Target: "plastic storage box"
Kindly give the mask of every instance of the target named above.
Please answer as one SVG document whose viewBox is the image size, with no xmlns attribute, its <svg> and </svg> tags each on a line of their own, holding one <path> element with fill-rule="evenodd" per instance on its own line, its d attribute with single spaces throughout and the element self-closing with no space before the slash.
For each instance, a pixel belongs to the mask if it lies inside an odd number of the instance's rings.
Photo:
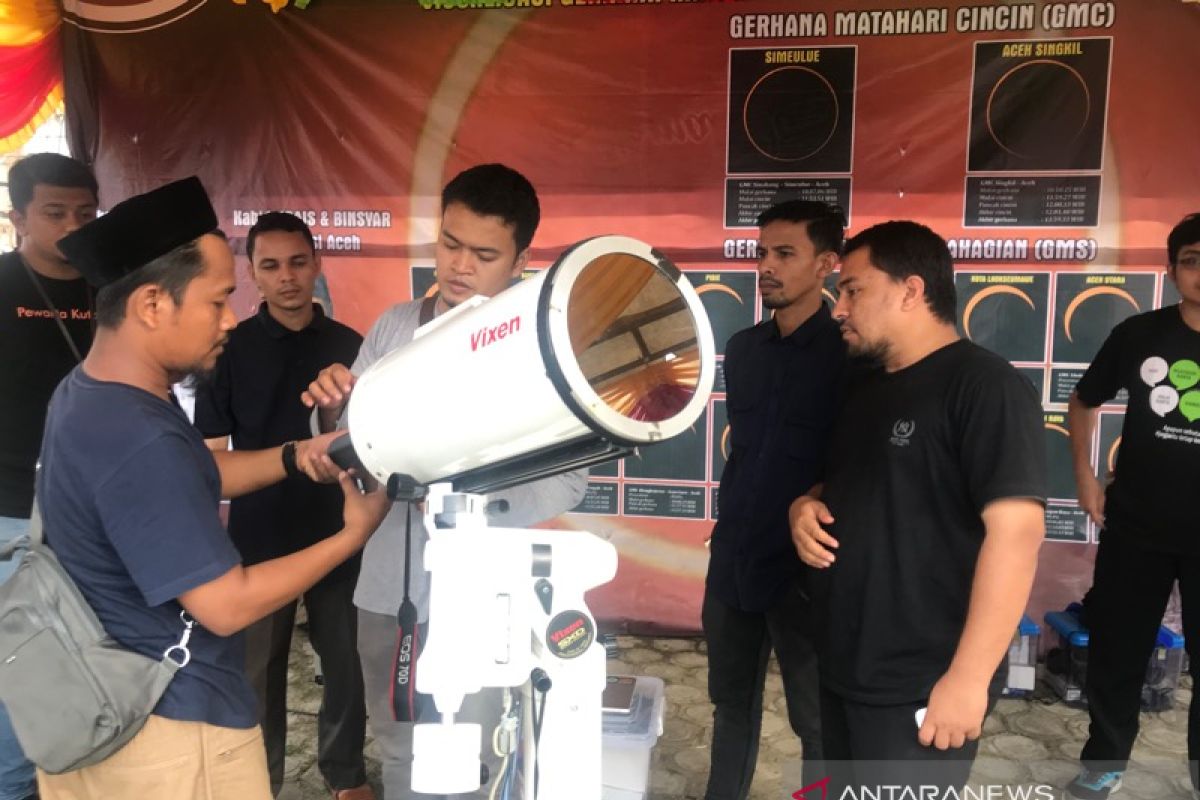
<svg viewBox="0 0 1200 800">
<path fill-rule="evenodd" d="M 664 684 L 660 678 L 647 676 L 637 676 L 628 713 L 604 712 L 602 716 L 602 789 L 601 796 L 603 800 L 643 800 L 647 794 L 652 750 L 663 730 L 664 703 Z"/>
<path fill-rule="evenodd" d="M 1007 682 L 1002 694 L 1006 696 L 1023 696 L 1032 692 L 1036 684 L 1036 666 L 1040 645 L 1040 627 L 1028 615 L 1023 615 L 1009 649 Z"/>
<path fill-rule="evenodd" d="M 1148 665 L 1146 679 L 1142 689 L 1141 705 L 1143 710 L 1152 711 L 1161 711 L 1173 707 L 1175 691 L 1182 673 L 1185 653 L 1183 636 L 1165 627 L 1160 627 L 1155 647 Z"/>
<path fill-rule="evenodd" d="M 1058 646 L 1047 653 L 1045 675 L 1047 682 L 1066 703 L 1081 706 L 1086 706 L 1086 698 L 1083 693 L 1087 672 L 1089 633 L 1082 621 L 1082 605 L 1073 602 L 1065 611 L 1046 613 L 1044 620 L 1058 634 Z M 1178 686 L 1184 663 L 1184 640 L 1181 635 L 1165 627 L 1160 627 L 1154 649 L 1147 667 L 1146 677 L 1142 689 L 1141 708 L 1145 711 L 1160 711 L 1173 707 L 1175 691 Z"/>
<path fill-rule="evenodd" d="M 1057 646 L 1047 652 L 1045 663 L 1045 677 L 1048 684 L 1068 704 L 1081 706 L 1086 704 L 1083 692 L 1086 675 L 1089 634 L 1080 621 L 1076 603 L 1066 610 L 1046 613 L 1043 620 L 1057 635 Z"/>
</svg>

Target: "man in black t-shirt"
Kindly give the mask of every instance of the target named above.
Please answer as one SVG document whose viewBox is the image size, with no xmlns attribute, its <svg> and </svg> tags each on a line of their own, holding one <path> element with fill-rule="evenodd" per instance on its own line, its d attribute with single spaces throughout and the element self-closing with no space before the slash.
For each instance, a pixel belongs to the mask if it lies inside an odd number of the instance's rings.
<svg viewBox="0 0 1200 800">
<path fill-rule="evenodd" d="M 213 449 L 223 452 L 231 439 L 235 450 L 258 450 L 309 437 L 309 411 L 298 398 L 320 371 L 334 363 L 353 363 L 363 339 L 358 333 L 326 316 L 312 298 L 321 267 L 310 228 L 298 217 L 281 211 L 261 215 L 247 234 L 246 246 L 251 275 L 264 300 L 257 314 L 240 323 L 232 332 L 211 378 L 196 388 L 195 424 Z M 318 715 L 318 769 L 337 799 L 368 800 L 374 796 L 367 784 L 363 750 L 366 726 L 363 680 L 357 649 L 357 614 L 352 600 L 361 558 L 356 554 L 303 594 L 311 641 L 321 661 L 324 681 L 323 699 Z M 335 534 L 341 526 L 342 494 L 337 486 L 315 484 L 302 474 L 232 500 L 227 531 L 247 566 L 288 555 Z M 272 788 L 276 796 L 282 787 L 286 746 L 288 662 L 298 601 L 294 600 L 246 629 L 246 668 L 258 698 Z"/>
<path fill-rule="evenodd" d="M 720 484 L 720 519 L 714 528 L 701 618 L 708 647 L 708 687 L 715 714 L 706 800 L 743 800 L 748 794 L 756 766 L 763 690 L 769 654 L 773 649 L 779 662 L 790 725 L 802 742 L 806 784 L 817 779 L 821 752 L 817 667 L 810 626 L 810 609 L 803 583 L 803 568 L 791 542 L 787 513 L 790 502 L 820 480 L 829 433 L 836 411 L 846 351 L 837 326 L 822 299 L 823 282 L 837 264 L 843 237 L 842 213 L 821 202 L 791 200 L 771 207 L 758 217 L 760 232 L 758 279 L 764 305 L 773 311 L 772 318 L 732 336 L 726 348 L 724 367 L 731 448 Z"/>
<path fill-rule="evenodd" d="M 1193 678 L 1200 674 L 1200 626 L 1192 593 L 1200 580 L 1200 544 L 1196 516 L 1188 501 L 1200 471 L 1200 214 L 1192 214 L 1179 223 L 1168 236 L 1168 274 L 1182 297 L 1178 305 L 1128 318 L 1113 330 L 1070 397 L 1068 416 L 1080 503 L 1102 530 L 1095 563 L 1094 582 L 1084 604 L 1090 635 L 1086 687 L 1091 722 L 1089 739 L 1081 754 L 1083 770 L 1068 788 L 1069 795 L 1086 800 L 1103 800 L 1119 786 L 1137 733 L 1143 680 L 1172 586 L 1179 580 L 1184 607 L 1183 627 Z M 1091 450 L 1098 408 L 1124 388 L 1129 394 L 1113 481 L 1106 490 L 1091 468 Z M 1200 708 L 1193 700 L 1188 721 L 1188 757 L 1193 787 L 1200 786 L 1196 763 L 1200 756 Z"/>
<path fill-rule="evenodd" d="M 824 484 L 796 501 L 790 511 L 795 544 L 803 561 L 816 568 L 809 581 L 817 614 L 824 752 L 836 789 L 885 785 L 961 787 L 968 776 L 986 712 L 1003 684 L 998 673 L 1030 591 L 1044 529 L 1044 460 L 1041 407 L 1032 385 L 1003 359 L 957 336 L 952 261 L 945 242 L 925 226 L 901 220 L 874 226 L 847 241 L 839 282 L 840 296 L 834 310 L 851 355 L 863 361 L 853 373 L 833 434 Z"/>
<path fill-rule="evenodd" d="M 82 163 L 58 154 L 44 153 L 24 157 L 9 170 L 10 218 L 20 238 L 19 250 L 0 256 L 0 373 L 6 382 L 0 394 L 0 544 L 27 533 L 33 496 L 35 470 L 49 398 L 61 379 L 84 357 L 92 341 L 92 303 L 87 283 L 57 248 L 58 240 L 97 216 L 97 181 Z M 0 800 L 34 795 L 34 769 L 21 752 L 4 711 L 0 705 Z M 16 562 L 0 562 L 0 583 L 11 574 Z"/>
<path fill-rule="evenodd" d="M 97 216 L 97 181 L 83 164 L 64 156 L 43 152 L 17 161 L 9 172 L 9 189 L 12 205 L 11 219 L 20 238 L 19 250 L 0 256 L 0 369 L 8 388 L 0 396 L 0 517 L 28 520 L 32 502 L 35 466 L 49 398 L 57 384 L 87 353 L 93 330 L 90 293 L 85 280 L 56 247 L 59 239 Z"/>
</svg>

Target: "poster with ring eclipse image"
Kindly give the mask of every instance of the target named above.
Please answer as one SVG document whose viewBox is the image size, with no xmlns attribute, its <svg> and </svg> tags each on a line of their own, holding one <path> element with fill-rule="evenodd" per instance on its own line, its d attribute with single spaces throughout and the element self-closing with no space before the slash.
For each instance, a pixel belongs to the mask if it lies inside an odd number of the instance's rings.
<svg viewBox="0 0 1200 800">
<path fill-rule="evenodd" d="M 736 49 L 730 50 L 728 145 L 728 172 L 732 174 L 767 173 L 843 173 L 850 172 L 853 134 L 856 48 L 852 46 Z"/>
<path fill-rule="evenodd" d="M 1083 38 L 1077 39 L 976 42 L 972 90 L 968 170 L 974 172 L 1067 171 L 1092 171 L 1101 169 L 1105 128 L 1112 38 Z"/>
</svg>

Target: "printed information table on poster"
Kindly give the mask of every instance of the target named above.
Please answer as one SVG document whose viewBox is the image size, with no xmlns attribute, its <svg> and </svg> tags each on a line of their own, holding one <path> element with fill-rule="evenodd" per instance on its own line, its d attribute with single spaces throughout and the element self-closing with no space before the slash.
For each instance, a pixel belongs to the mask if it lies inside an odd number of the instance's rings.
<svg viewBox="0 0 1200 800">
<path fill-rule="evenodd" d="M 838 177 L 804 178 L 727 178 L 725 186 L 725 228 L 756 228 L 756 219 L 766 209 L 778 203 L 793 199 L 822 202 L 840 207 L 846 213 L 848 225 L 852 224 L 849 219 L 851 192 L 851 179 Z"/>
<path fill-rule="evenodd" d="M 1048 402 L 1054 404 L 1067 404 L 1071 394 L 1086 371 L 1085 367 L 1054 367 L 1050 369 L 1051 381 Z M 1128 399 L 1128 392 L 1121 388 L 1115 397 L 1105 403 L 1106 406 L 1122 406 L 1126 404 Z"/>
<path fill-rule="evenodd" d="M 1098 225 L 1101 182 L 1100 175 L 1074 176 L 967 176 L 964 209 L 964 227 L 1094 227 Z"/>
<path fill-rule="evenodd" d="M 619 514 L 618 505 L 618 487 L 616 483 L 592 481 L 588 485 L 585 496 L 571 512 L 598 515 L 615 515 Z"/>
<path fill-rule="evenodd" d="M 623 511 L 626 516 L 641 516 L 695 519 L 702 519 L 706 517 L 705 506 L 706 488 L 701 486 L 676 486 L 652 484 L 625 483 L 623 487 L 624 493 Z"/>
<path fill-rule="evenodd" d="M 851 169 L 854 122 L 854 94 L 857 51 L 855 46 L 734 49 L 730 51 L 727 172 L 731 174 L 848 173 Z"/>
<path fill-rule="evenodd" d="M 1045 514 L 1046 540 L 1082 543 L 1089 543 L 1091 523 L 1086 513 L 1077 505 L 1061 504 L 1052 502 L 1047 505 Z"/>
</svg>

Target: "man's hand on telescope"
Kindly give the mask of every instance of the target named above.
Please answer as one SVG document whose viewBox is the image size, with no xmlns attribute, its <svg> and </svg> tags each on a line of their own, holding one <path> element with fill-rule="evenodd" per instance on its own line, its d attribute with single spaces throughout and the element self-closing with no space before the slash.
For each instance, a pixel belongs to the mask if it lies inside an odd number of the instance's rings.
<svg viewBox="0 0 1200 800">
<path fill-rule="evenodd" d="M 321 431 L 330 431 L 335 428 L 348 400 L 356 379 L 348 367 L 339 363 L 335 363 L 321 370 L 305 392 L 300 397 L 305 406 L 318 409 L 320 427 Z"/>
<path fill-rule="evenodd" d="M 379 487 L 365 494 L 359 492 L 352 481 L 350 473 L 340 472 L 337 477 L 343 491 L 345 500 L 343 512 L 344 526 L 342 530 L 343 534 L 356 540 L 360 548 L 368 540 L 384 519 L 392 506 L 392 502 L 387 496 L 386 491 Z"/>
<path fill-rule="evenodd" d="M 347 434 L 343 430 L 317 436 L 307 440 L 296 441 L 296 466 L 313 481 L 321 483 L 336 483 L 343 468 L 336 465 L 328 455 L 329 448 L 333 442 Z"/>
</svg>

